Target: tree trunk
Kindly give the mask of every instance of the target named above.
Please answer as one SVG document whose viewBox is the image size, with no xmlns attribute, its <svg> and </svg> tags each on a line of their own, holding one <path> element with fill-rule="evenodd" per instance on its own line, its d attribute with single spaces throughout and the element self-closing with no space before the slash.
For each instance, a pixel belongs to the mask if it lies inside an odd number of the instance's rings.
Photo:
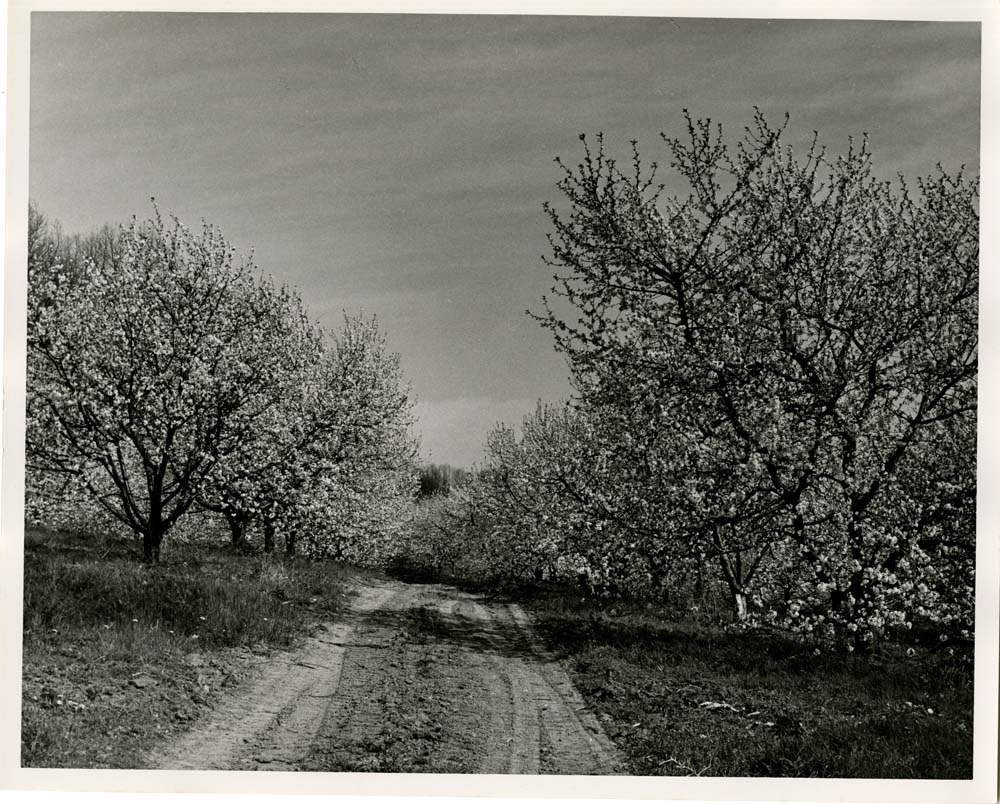
<svg viewBox="0 0 1000 804">
<path fill-rule="evenodd" d="M 730 591 L 735 619 L 740 623 L 747 618 L 747 598 L 740 575 L 742 571 L 742 562 L 738 561 L 735 570 L 725 553 L 719 553 L 720 569 Z"/>
<path fill-rule="evenodd" d="M 265 518 L 263 522 L 264 550 L 267 554 L 273 552 L 274 544 L 275 528 L 273 520 Z"/>
<path fill-rule="evenodd" d="M 861 536 L 858 512 L 852 510 L 852 516 L 847 525 L 848 555 L 852 561 L 857 561 L 861 569 L 851 571 L 846 589 L 835 588 L 831 595 L 831 607 L 844 623 L 860 623 L 869 608 L 869 592 L 864 581 L 865 558 L 861 546 Z M 865 638 L 866 627 L 859 627 L 854 633 L 852 641 L 855 652 L 867 653 L 870 649 L 871 641 Z"/>
<path fill-rule="evenodd" d="M 155 563 L 159 562 L 161 543 L 167 528 L 166 524 L 163 520 L 163 510 L 160 496 L 162 485 L 158 476 L 153 482 L 150 492 L 150 506 L 146 529 L 143 533 L 143 561 L 147 563 Z"/>
<path fill-rule="evenodd" d="M 667 584 L 668 567 L 666 562 L 651 560 L 649 562 L 650 586 L 650 593 L 653 599 L 659 602 L 668 602 L 669 598 L 669 591 Z"/>
<path fill-rule="evenodd" d="M 224 515 L 230 528 L 232 544 L 239 551 L 245 551 L 247 546 L 246 537 L 246 531 L 247 519 L 235 513 L 226 511 Z"/>
<path fill-rule="evenodd" d="M 747 597 L 745 593 L 741 591 L 733 591 L 734 605 L 734 609 L 735 615 L 738 621 L 744 621 L 747 616 Z"/>
<path fill-rule="evenodd" d="M 160 548 L 163 536 L 164 530 L 161 523 L 156 522 L 150 524 L 149 528 L 143 533 L 143 561 L 147 563 L 158 563 L 160 556 Z"/>
</svg>

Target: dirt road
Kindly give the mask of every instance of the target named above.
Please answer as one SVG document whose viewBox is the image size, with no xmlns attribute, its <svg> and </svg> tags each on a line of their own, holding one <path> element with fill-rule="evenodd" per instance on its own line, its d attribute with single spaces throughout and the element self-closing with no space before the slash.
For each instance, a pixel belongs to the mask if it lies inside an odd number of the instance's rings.
<svg viewBox="0 0 1000 804">
<path fill-rule="evenodd" d="M 493 604 L 450 587 L 388 581 L 359 589 L 350 613 L 307 641 L 300 649 L 273 657 L 205 719 L 154 756 L 156 767 L 198 769 L 554 774 L 614 774 L 620 766 L 617 753 L 557 662 L 542 646 L 520 606 Z"/>
</svg>

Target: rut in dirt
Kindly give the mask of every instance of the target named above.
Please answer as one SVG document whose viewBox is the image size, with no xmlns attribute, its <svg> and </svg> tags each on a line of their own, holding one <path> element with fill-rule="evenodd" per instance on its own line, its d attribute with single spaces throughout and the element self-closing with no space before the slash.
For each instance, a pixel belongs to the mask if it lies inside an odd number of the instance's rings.
<svg viewBox="0 0 1000 804">
<path fill-rule="evenodd" d="M 300 648 L 272 658 L 206 718 L 153 757 L 151 765 L 162 768 L 207 769 L 603 775 L 620 772 L 621 758 L 557 661 L 538 640 L 525 613 L 515 604 L 497 605 L 447 586 L 385 582 L 359 589 L 351 610 L 340 623 L 328 625 Z"/>
</svg>

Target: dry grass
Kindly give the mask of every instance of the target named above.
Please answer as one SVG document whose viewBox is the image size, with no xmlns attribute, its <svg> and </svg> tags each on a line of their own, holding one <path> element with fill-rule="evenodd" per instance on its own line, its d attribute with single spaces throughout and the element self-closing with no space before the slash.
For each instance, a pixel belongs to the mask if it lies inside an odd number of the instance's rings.
<svg viewBox="0 0 1000 804">
<path fill-rule="evenodd" d="M 601 604 L 565 594 L 547 593 L 526 600 L 547 642 L 561 653 L 580 691 L 629 760 L 633 774 L 662 775 L 894 778 L 971 778 L 973 697 L 970 656 L 958 658 L 888 646 L 870 658 L 814 652 L 815 648 L 787 638 L 729 631 L 720 625 L 637 604 Z"/>
<path fill-rule="evenodd" d="M 25 568 L 22 766 L 137 768 L 152 745 L 199 716 L 223 687 L 240 679 L 258 654 L 289 645 L 318 622 L 335 618 L 346 602 L 346 582 L 353 571 L 336 564 L 278 557 L 240 556 L 223 546 L 173 544 L 166 560 L 158 566 L 140 565 L 130 542 L 33 532 L 26 537 Z"/>
</svg>

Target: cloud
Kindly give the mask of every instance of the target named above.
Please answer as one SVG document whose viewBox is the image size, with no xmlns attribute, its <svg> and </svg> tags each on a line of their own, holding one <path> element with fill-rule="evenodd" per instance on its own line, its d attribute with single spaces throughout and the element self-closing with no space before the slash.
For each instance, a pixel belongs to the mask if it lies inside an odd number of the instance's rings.
<svg viewBox="0 0 1000 804">
<path fill-rule="evenodd" d="M 467 465 L 479 459 L 485 434 L 499 419 L 517 424 L 537 396 L 553 400 L 569 395 L 568 370 L 549 333 L 524 315 L 526 308 L 538 312 L 554 271 L 539 258 L 549 253 L 544 200 L 567 212 L 555 155 L 574 166 L 583 155 L 577 134 L 604 132 L 607 152 L 628 167 L 630 139 L 637 138 L 645 166 L 657 158 L 668 195 L 689 189 L 667 165 L 671 157 L 658 132 L 685 137 L 682 107 L 721 122 L 735 139 L 758 104 L 775 124 L 790 110 L 789 144 L 807 144 L 814 128 L 835 155 L 852 135 L 869 132 L 878 176 L 927 174 L 939 159 L 947 168 L 978 165 L 980 30 L 976 24 L 853 21 L 686 19 L 570 16 L 43 13 L 32 15 L 30 194 L 47 214 L 75 233 L 150 212 L 149 197 L 191 225 L 203 217 L 218 225 L 242 254 L 254 248 L 259 268 L 300 290 L 312 314 L 333 331 L 341 325 L 341 310 L 376 314 L 420 403 L 425 453 L 433 460 Z"/>
<path fill-rule="evenodd" d="M 481 396 L 477 397 L 460 397 L 437 400 L 420 400 L 416 405 L 417 429 L 421 436 L 422 445 L 421 452 L 423 458 L 428 461 L 468 467 L 481 461 L 487 433 L 492 427 L 501 422 L 511 425 L 518 425 L 524 416 L 534 410 L 537 399 L 524 397 L 507 399 L 497 399 Z"/>
</svg>

